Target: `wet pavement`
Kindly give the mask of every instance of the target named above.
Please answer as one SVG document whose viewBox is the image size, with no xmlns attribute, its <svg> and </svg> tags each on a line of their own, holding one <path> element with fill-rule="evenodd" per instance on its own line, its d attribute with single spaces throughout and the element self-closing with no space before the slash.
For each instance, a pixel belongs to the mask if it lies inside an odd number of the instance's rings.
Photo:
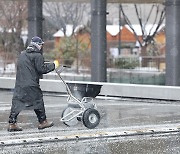
<svg viewBox="0 0 180 154">
<path fill-rule="evenodd" d="M 60 121 L 61 114 L 66 105 L 66 97 L 53 96 L 45 94 L 44 98 L 48 120 L 54 121 L 55 125 L 53 128 L 49 128 L 42 131 L 37 130 L 38 121 L 33 111 L 22 111 L 19 116 L 18 121 L 20 126 L 24 128 L 23 132 L 11 133 L 6 131 L 12 95 L 12 92 L 4 91 L 0 91 L 0 103 L 1 107 L 0 118 L 0 153 L 32 153 L 77 154 L 117 154 L 126 153 L 130 154 L 141 153 L 177 153 L 180 151 L 179 144 L 180 141 L 178 128 L 180 125 L 180 101 L 167 101 L 123 98 L 105 99 L 99 98 L 95 99 L 101 117 L 101 121 L 97 128 L 90 130 L 85 127 L 81 122 L 76 126 L 72 127 L 68 127 L 61 122 Z M 4 144 L 1 142 L 9 143 L 12 139 L 16 142 L 25 143 L 21 144 Z M 38 140 L 38 142 L 30 142 L 31 138 L 34 141 Z M 127 133 L 122 135 L 125 131 Z M 166 129 L 164 133 L 164 129 Z"/>
</svg>

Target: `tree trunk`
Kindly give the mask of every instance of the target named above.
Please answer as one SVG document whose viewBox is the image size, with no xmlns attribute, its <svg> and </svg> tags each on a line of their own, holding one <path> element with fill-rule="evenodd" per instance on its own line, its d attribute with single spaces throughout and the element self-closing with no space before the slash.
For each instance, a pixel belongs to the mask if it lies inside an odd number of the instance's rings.
<svg viewBox="0 0 180 154">
<path fill-rule="evenodd" d="M 148 61 L 146 49 L 147 49 L 147 46 L 142 46 L 141 51 L 142 63 L 141 62 L 142 66 L 141 64 L 142 67 L 147 67 L 148 65 Z"/>
</svg>

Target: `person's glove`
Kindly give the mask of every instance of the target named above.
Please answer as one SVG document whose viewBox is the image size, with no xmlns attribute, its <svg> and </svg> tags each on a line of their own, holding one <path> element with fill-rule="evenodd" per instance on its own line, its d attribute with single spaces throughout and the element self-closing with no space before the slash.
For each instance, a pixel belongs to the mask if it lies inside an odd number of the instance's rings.
<svg viewBox="0 0 180 154">
<path fill-rule="evenodd" d="M 59 61 L 58 60 L 54 60 L 55 68 L 56 69 L 59 65 Z"/>
</svg>

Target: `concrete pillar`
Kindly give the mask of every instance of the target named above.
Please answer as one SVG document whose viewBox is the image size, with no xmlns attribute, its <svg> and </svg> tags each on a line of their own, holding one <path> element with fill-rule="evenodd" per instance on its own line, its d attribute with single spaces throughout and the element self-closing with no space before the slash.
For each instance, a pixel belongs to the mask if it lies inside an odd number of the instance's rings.
<svg viewBox="0 0 180 154">
<path fill-rule="evenodd" d="M 165 2 L 166 8 L 166 85 L 173 86 L 180 86 L 180 17 L 180 0 L 166 0 L 166 4 Z"/>
<path fill-rule="evenodd" d="M 44 1 L 40 0 L 28 0 L 28 42 L 30 42 L 32 37 L 34 36 L 38 36 L 42 38 L 42 23 L 43 19 L 42 12 L 42 2 Z"/>
<path fill-rule="evenodd" d="M 95 82 L 105 82 L 107 78 L 106 63 L 106 49 L 107 51 L 106 42 L 106 2 L 107 4 L 106 0 L 91 0 L 91 46 L 92 44 L 91 53 L 91 60 L 92 58 L 91 65 L 91 80 Z"/>
</svg>

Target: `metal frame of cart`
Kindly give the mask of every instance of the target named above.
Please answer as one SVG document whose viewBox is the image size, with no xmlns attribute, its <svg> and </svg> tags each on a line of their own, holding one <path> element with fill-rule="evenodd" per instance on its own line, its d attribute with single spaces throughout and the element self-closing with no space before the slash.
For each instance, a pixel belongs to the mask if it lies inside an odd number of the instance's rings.
<svg viewBox="0 0 180 154">
<path fill-rule="evenodd" d="M 65 125 L 69 126 L 73 126 L 77 125 L 79 121 L 82 121 L 85 127 L 90 128 L 90 129 L 95 128 L 98 124 L 99 126 L 100 119 L 100 115 L 97 109 L 97 107 L 93 100 L 100 92 L 101 88 L 101 85 L 92 84 L 80 83 L 74 83 L 68 82 L 70 83 L 65 82 L 62 77 L 61 74 L 63 71 L 67 66 L 61 66 L 55 69 L 55 70 L 58 75 L 64 84 L 66 88 L 68 96 L 67 101 L 68 105 L 67 106 L 63 111 L 61 116 L 61 120 Z"/>
</svg>

